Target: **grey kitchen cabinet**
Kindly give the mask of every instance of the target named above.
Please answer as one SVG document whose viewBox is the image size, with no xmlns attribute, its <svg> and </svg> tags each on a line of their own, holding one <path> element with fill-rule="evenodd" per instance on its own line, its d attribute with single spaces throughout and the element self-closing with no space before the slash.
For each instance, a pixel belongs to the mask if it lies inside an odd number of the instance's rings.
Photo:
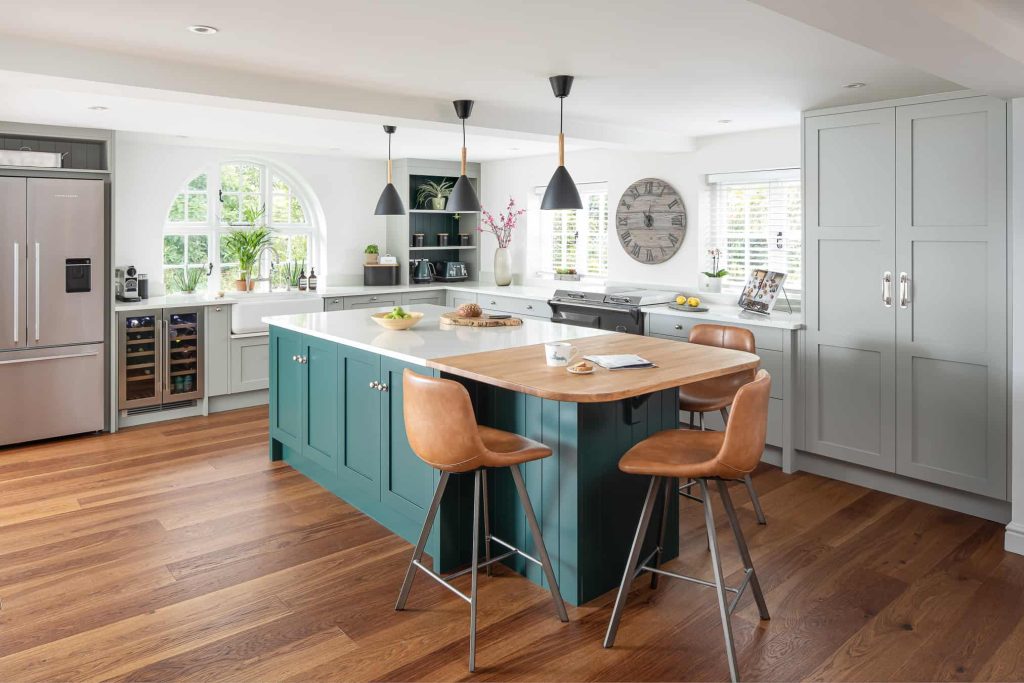
<svg viewBox="0 0 1024 683">
<path fill-rule="evenodd" d="M 804 121 L 807 320 L 805 367 L 806 386 L 805 445 L 808 451 L 985 496 L 1007 498 L 1006 161 L 1005 103 L 994 98 L 973 96 L 823 115 L 808 114 Z"/>
<path fill-rule="evenodd" d="M 446 305 L 450 308 L 457 308 L 457 307 L 467 303 L 477 303 L 477 294 L 468 292 L 448 290 L 446 294 Z"/>
<path fill-rule="evenodd" d="M 230 387 L 231 394 L 269 388 L 269 335 L 255 335 L 250 337 L 237 337 L 231 340 L 231 364 Z"/>
<path fill-rule="evenodd" d="M 344 297 L 324 297 L 324 311 L 344 310 Z"/>
<path fill-rule="evenodd" d="M 401 295 L 401 305 L 429 304 L 443 306 L 446 304 L 446 292 L 442 289 L 411 292 L 406 292 Z"/>
<path fill-rule="evenodd" d="M 477 298 L 477 302 L 485 312 L 507 313 L 522 317 L 523 316 L 540 320 L 549 320 L 551 316 L 550 308 L 546 300 L 536 300 L 513 297 L 486 294 L 480 293 Z"/>
<path fill-rule="evenodd" d="M 230 358 L 231 307 L 228 305 L 206 306 L 207 323 L 206 328 L 206 351 L 207 355 L 206 370 L 206 384 L 208 396 L 218 396 L 230 393 L 230 375 L 231 371 Z"/>
<path fill-rule="evenodd" d="M 368 308 L 391 307 L 401 305 L 401 293 L 388 293 L 386 294 L 374 294 L 347 296 L 343 298 L 343 304 L 344 310 L 348 310 Z"/>
</svg>

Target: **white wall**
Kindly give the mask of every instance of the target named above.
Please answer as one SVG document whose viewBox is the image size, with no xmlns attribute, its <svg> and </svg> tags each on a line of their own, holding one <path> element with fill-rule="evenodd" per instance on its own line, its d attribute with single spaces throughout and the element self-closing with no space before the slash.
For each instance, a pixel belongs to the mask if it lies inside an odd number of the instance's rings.
<svg viewBox="0 0 1024 683">
<path fill-rule="evenodd" d="M 242 157 L 258 159 L 278 165 L 306 186 L 317 199 L 322 209 L 324 240 L 318 272 L 328 285 L 362 283 L 362 249 L 367 243 L 384 243 L 385 218 L 372 215 L 385 179 L 385 162 L 331 156 L 267 153 L 241 154 L 238 150 L 170 144 L 145 136 L 119 134 L 115 146 L 117 177 L 114 200 L 115 265 L 132 264 L 150 277 L 151 295 L 162 293 L 162 233 L 168 209 L 182 185 L 200 169 L 213 163 Z"/>
<path fill-rule="evenodd" d="M 704 177 L 709 173 L 799 167 L 801 155 L 800 128 L 791 127 L 701 138 L 696 151 L 670 154 L 599 150 L 568 153 L 566 166 L 577 183 L 607 181 L 609 190 L 609 281 L 661 285 L 679 289 L 696 287 L 698 273 L 706 267 L 697 238 L 705 187 Z M 663 264 L 649 265 L 636 262 L 623 251 L 614 230 L 614 209 L 627 186 L 643 177 L 656 177 L 670 182 L 682 196 L 688 211 L 687 233 L 679 252 Z M 504 209 L 510 195 L 525 209 L 536 187 L 546 185 L 556 165 L 556 155 L 482 163 L 482 202 L 492 213 Z M 528 281 L 534 277 L 527 269 L 527 226 L 524 220 L 520 225 L 521 233 L 512 239 L 513 266 L 516 282 Z M 481 258 L 484 281 L 491 277 L 495 239 L 483 234 Z"/>
<path fill-rule="evenodd" d="M 1010 189 L 1011 303 L 1011 435 L 1011 493 L 1012 507 L 1011 520 L 1005 536 L 1005 549 L 1024 555 L 1024 437 L 1017 435 L 1024 435 L 1024 98 L 1018 98 L 1011 101 L 1010 124 Z"/>
</svg>

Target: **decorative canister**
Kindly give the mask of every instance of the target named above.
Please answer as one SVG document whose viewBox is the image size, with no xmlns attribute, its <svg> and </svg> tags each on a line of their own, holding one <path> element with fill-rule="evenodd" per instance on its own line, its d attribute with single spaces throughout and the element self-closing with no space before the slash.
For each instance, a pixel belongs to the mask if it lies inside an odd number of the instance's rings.
<svg viewBox="0 0 1024 683">
<path fill-rule="evenodd" d="M 412 247 L 421 247 L 425 246 L 425 233 L 414 233 L 412 237 Z"/>
<path fill-rule="evenodd" d="M 449 236 L 447 233 L 442 233 L 437 235 L 437 245 L 441 247 L 448 246 Z"/>
</svg>

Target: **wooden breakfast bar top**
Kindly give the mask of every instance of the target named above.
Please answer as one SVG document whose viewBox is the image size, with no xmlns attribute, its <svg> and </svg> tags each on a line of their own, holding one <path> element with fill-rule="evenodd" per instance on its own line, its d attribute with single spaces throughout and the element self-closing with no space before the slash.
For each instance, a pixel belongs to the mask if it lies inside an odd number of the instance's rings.
<svg viewBox="0 0 1024 683">
<path fill-rule="evenodd" d="M 611 371 L 597 366 L 593 375 L 573 375 L 564 368 L 547 366 L 544 357 L 544 345 L 540 344 L 431 359 L 427 361 L 427 366 L 441 371 L 517 392 L 551 400 L 585 403 L 599 403 L 629 398 L 758 367 L 760 360 L 755 354 L 656 338 L 611 332 L 570 341 L 579 351 L 576 362 L 586 355 L 636 354 L 654 363 L 656 368 Z"/>
</svg>

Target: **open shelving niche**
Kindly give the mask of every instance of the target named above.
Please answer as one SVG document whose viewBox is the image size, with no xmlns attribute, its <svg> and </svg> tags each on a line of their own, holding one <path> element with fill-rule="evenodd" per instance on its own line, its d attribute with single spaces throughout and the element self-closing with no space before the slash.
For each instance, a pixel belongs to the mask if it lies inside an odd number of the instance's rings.
<svg viewBox="0 0 1024 683">
<path fill-rule="evenodd" d="M 393 182 L 406 204 L 407 216 L 387 216 L 386 251 L 400 259 L 400 284 L 410 284 L 411 260 L 425 258 L 433 262 L 458 260 L 466 263 L 470 280 L 478 280 L 480 276 L 479 239 L 481 235 L 477 231 L 480 218 L 479 213 L 464 213 L 458 214 L 445 210 L 424 209 L 416 204 L 417 188 L 426 181 L 450 180 L 452 184 L 459 178 L 459 162 L 413 159 L 399 159 L 394 162 Z M 468 163 L 466 173 L 479 197 L 480 194 L 480 164 Z M 425 233 L 424 247 L 412 247 L 413 233 Z M 449 247 L 437 247 L 437 234 L 449 234 Z M 470 246 L 459 246 L 459 232 L 470 235 Z"/>
</svg>

